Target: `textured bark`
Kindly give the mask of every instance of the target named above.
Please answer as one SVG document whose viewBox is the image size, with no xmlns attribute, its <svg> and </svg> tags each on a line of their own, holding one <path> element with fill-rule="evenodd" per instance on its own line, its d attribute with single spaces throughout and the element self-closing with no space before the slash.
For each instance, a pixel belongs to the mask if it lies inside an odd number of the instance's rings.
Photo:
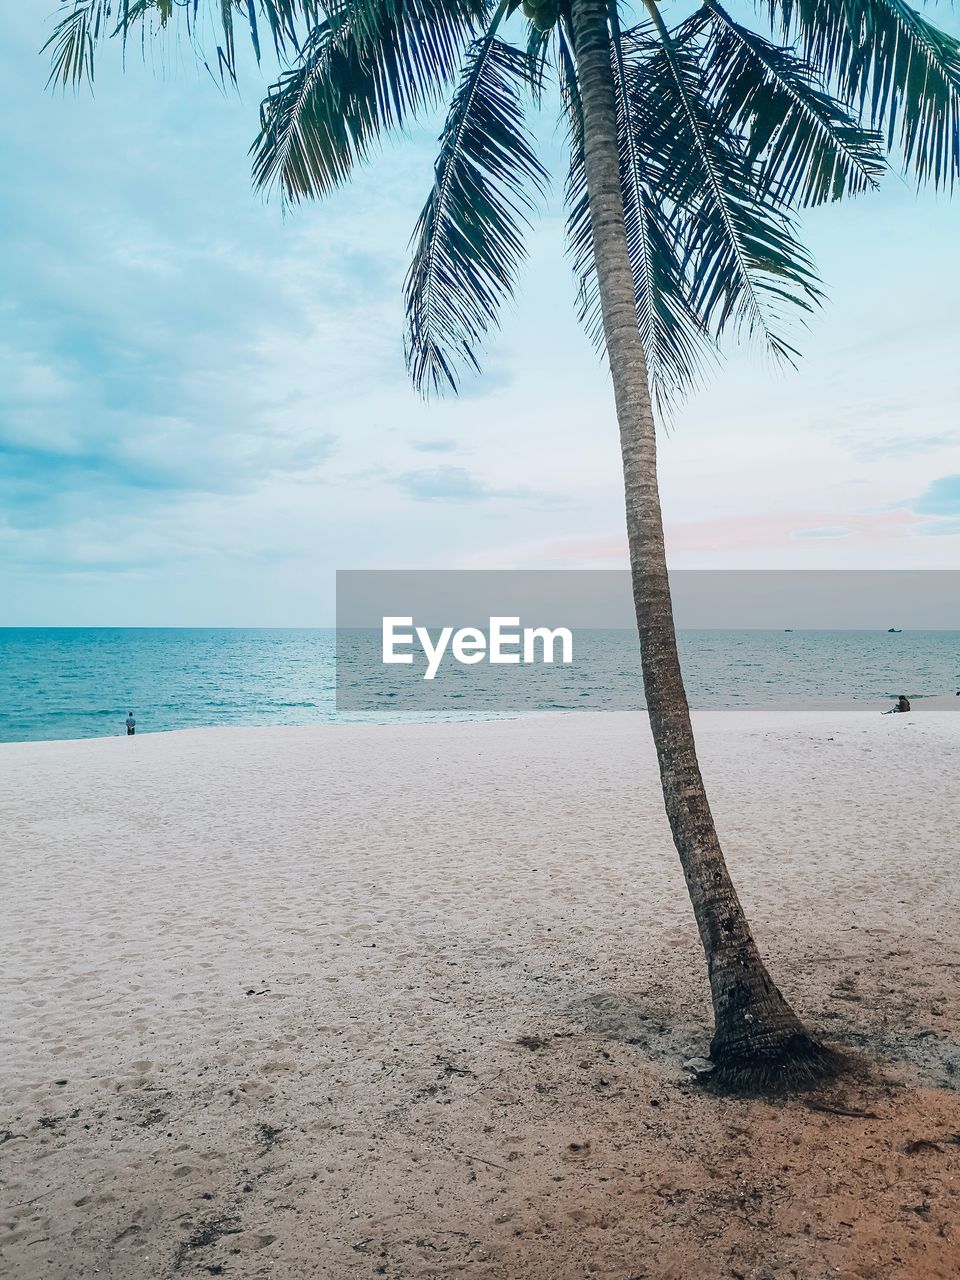
<svg viewBox="0 0 960 1280">
<path fill-rule="evenodd" d="M 762 1086 L 824 1072 L 829 1057 L 808 1037 L 802 1025 L 769 976 L 757 949 L 723 857 L 701 775 L 678 656 L 666 562 L 657 475 L 656 432 L 643 345 L 638 329 L 619 177 L 614 87 L 605 0 L 572 0 L 575 57 L 582 105 L 585 169 L 604 333 L 620 429 L 629 549 L 646 700 L 658 758 L 665 805 L 707 959 L 716 1026 L 710 1053 L 722 1075 L 735 1084 Z"/>
</svg>

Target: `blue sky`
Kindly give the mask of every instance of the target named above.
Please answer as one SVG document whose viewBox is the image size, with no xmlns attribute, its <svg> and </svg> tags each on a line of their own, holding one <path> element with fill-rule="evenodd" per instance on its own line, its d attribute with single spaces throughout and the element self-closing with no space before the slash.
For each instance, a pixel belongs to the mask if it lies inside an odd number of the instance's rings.
<svg viewBox="0 0 960 1280">
<path fill-rule="evenodd" d="M 554 194 L 535 230 L 520 296 L 490 348 L 484 375 L 459 399 L 424 404 L 407 385 L 403 368 L 401 291 L 407 242 L 431 177 L 436 120 L 385 151 L 349 190 L 287 216 L 251 191 L 247 156 L 263 81 L 251 74 L 237 94 L 222 95 L 183 50 L 156 50 L 148 66 L 105 49 L 94 95 L 45 92 L 45 6 L 17 6 L 7 17 L 0 88 L 6 196 L 0 217 L 4 245 L 0 377 L 0 625 L 322 625 L 331 621 L 334 570 L 364 567 L 615 567 L 626 564 L 618 449 L 608 377 L 574 318 L 574 286 L 563 249 L 561 137 L 547 119 L 540 129 L 556 175 Z M 661 475 L 670 560 L 676 567 L 947 568 L 960 566 L 959 201 L 922 193 L 893 176 L 880 194 L 808 215 L 803 228 L 827 283 L 830 302 L 803 336 L 800 372 L 776 371 L 755 353 L 738 352 L 678 414 L 661 444 Z"/>
</svg>

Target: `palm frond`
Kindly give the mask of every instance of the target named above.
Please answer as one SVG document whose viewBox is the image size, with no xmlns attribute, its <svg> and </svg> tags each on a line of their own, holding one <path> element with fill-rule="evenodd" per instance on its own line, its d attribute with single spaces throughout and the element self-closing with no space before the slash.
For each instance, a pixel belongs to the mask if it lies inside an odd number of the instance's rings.
<svg viewBox="0 0 960 1280">
<path fill-rule="evenodd" d="M 529 192 L 541 193 L 547 177 L 525 132 L 519 90 L 530 86 L 532 70 L 528 56 L 489 33 L 472 44 L 442 132 L 433 188 L 420 214 L 412 240 L 415 252 L 405 285 L 407 365 L 414 383 L 422 392 L 456 389 L 459 370 L 466 365 L 478 368 L 478 351 L 490 329 L 497 325 L 500 304 L 511 295 L 524 254 L 523 228 L 534 203 Z"/>
<path fill-rule="evenodd" d="M 952 186 L 960 174 L 960 41 L 935 26 L 902 0 L 763 0 L 773 24 L 788 42 L 798 44 L 805 60 L 819 69 L 825 81 L 837 87 L 838 94 L 875 127 L 884 131 L 889 149 L 899 148 L 905 163 L 923 181 Z"/>
<path fill-rule="evenodd" d="M 137 31 L 145 48 L 149 37 L 177 20 L 181 25 L 200 62 L 208 66 L 218 66 L 222 75 L 237 80 L 237 24 L 244 26 L 257 61 L 262 57 L 260 24 L 269 29 L 277 58 L 282 59 L 299 48 L 309 32 L 322 22 L 329 8 L 320 0 L 60 0 L 61 17 L 42 50 L 51 49 L 51 81 L 65 85 L 93 79 L 95 47 L 104 39 L 118 36 L 124 44 Z M 204 48 L 205 38 L 212 33 L 214 48 Z"/>
<path fill-rule="evenodd" d="M 692 302 L 703 323 L 717 336 L 731 324 L 761 338 L 773 355 L 790 360 L 797 353 L 785 335 L 791 318 L 810 310 L 822 297 L 812 260 L 797 239 L 787 210 L 759 181 L 743 135 L 736 133 L 706 93 L 697 40 L 699 25 L 695 20 L 670 33 L 661 23 L 654 38 L 641 27 L 623 35 L 635 75 L 631 86 L 631 110 L 644 124 L 636 133 L 641 138 L 659 191 L 672 202 L 680 240 L 685 248 L 685 265 L 693 281 Z"/>
<path fill-rule="evenodd" d="M 261 105 L 260 131 L 252 146 L 254 183 L 263 189 L 278 182 L 286 199 L 293 201 L 320 196 L 345 179 L 383 131 L 403 125 L 408 117 L 424 106 L 435 102 L 457 67 L 470 34 L 488 14 L 488 0 L 339 0 L 304 42 L 295 66 L 281 75 Z"/>
<path fill-rule="evenodd" d="M 645 142 L 649 112 L 657 108 L 632 90 L 633 68 L 625 56 L 618 25 L 612 25 L 611 60 L 615 83 L 621 190 L 629 255 L 633 279 L 638 329 L 643 339 L 650 387 L 660 409 L 666 411 L 697 382 L 713 346 L 693 302 L 691 283 L 684 269 L 685 250 L 678 233 L 681 225 L 665 202 Z M 568 215 L 567 234 L 579 283 L 580 317 L 595 345 L 602 348 L 603 336 L 578 107 L 574 106 L 570 116 L 571 162 L 567 187 Z"/>
<path fill-rule="evenodd" d="M 235 16 L 246 29 L 253 52 L 259 61 L 262 54 L 260 28 L 261 22 L 269 29 L 276 52 L 281 54 L 290 49 L 297 49 L 307 33 L 322 20 L 329 7 L 321 0 L 113 0 L 118 11 L 117 32 L 123 34 L 155 17 L 162 27 L 179 11 L 189 33 L 194 36 L 203 28 L 218 33 L 218 46 L 229 60 L 230 71 L 236 70 L 234 24 Z"/>
<path fill-rule="evenodd" d="M 528 21 L 526 52 L 530 65 L 530 81 L 532 96 L 538 105 L 542 100 L 543 90 L 547 75 L 548 60 L 551 46 L 551 31 L 542 29 L 532 21 Z"/>
<path fill-rule="evenodd" d="M 568 20 L 562 16 L 556 27 L 557 49 L 557 64 L 560 92 L 568 124 L 578 137 L 582 131 L 582 106 L 577 75 L 572 32 L 568 28 Z"/>
<path fill-rule="evenodd" d="M 816 70 L 788 49 L 774 44 L 733 20 L 718 0 L 704 0 L 710 38 L 704 54 L 704 76 L 716 107 L 725 111 L 733 128 L 746 132 L 749 159 L 759 164 L 759 181 L 787 205 L 815 205 L 874 187 L 886 168 L 881 133 L 863 127 L 859 120 L 818 83 Z"/>
<path fill-rule="evenodd" d="M 47 85 L 61 84 L 64 88 L 72 84 L 78 84 L 85 80 L 92 83 L 94 72 L 94 56 L 96 45 L 103 36 L 111 33 L 115 25 L 112 21 L 113 0 L 74 0 L 63 7 L 68 10 L 55 25 L 51 34 L 42 47 L 41 52 L 51 51 L 51 67 Z"/>
</svg>

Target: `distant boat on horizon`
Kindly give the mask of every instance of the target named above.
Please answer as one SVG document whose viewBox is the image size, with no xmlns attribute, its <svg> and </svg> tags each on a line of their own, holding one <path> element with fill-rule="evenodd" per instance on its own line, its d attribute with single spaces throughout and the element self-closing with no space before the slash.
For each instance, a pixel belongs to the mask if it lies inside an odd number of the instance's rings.
<svg viewBox="0 0 960 1280">
<path fill-rule="evenodd" d="M 892 627 L 888 629 L 888 634 L 902 634 L 902 629 Z"/>
</svg>

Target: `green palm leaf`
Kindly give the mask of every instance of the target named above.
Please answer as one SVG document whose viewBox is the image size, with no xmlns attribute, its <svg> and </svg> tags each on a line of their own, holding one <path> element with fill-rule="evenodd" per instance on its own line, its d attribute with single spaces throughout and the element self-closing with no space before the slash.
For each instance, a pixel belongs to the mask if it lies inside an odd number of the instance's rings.
<svg viewBox="0 0 960 1280">
<path fill-rule="evenodd" d="M 875 187 L 885 168 L 882 134 L 866 128 L 818 83 L 815 70 L 785 48 L 773 44 L 734 21 L 717 0 L 704 0 L 710 37 L 704 57 L 704 75 L 717 108 L 726 112 L 732 127 L 747 132 L 749 159 L 759 162 L 761 183 L 786 204 L 813 205 Z"/>
<path fill-rule="evenodd" d="M 547 77 L 549 57 L 552 43 L 551 32 L 540 28 L 532 21 L 528 23 L 526 51 L 530 66 L 531 95 L 538 105 L 542 102 L 544 87 Z"/>
<path fill-rule="evenodd" d="M 304 43 L 295 66 L 280 76 L 261 105 L 261 129 L 252 147 L 254 182 L 261 188 L 278 182 L 285 197 L 292 201 L 321 196 L 344 180 L 384 130 L 402 126 L 410 115 L 436 100 L 454 72 L 471 33 L 488 14 L 488 0 L 339 0 L 322 23 L 316 26 Z"/>
<path fill-rule="evenodd" d="M 770 19 L 790 43 L 797 42 L 806 61 L 819 68 L 825 80 L 836 86 L 841 97 L 886 135 L 889 148 L 899 147 L 904 159 L 922 181 L 951 185 L 960 175 L 960 41 L 931 24 L 903 0 L 765 0 Z"/>
<path fill-rule="evenodd" d="M 433 188 L 422 210 L 413 236 L 414 252 L 405 287 L 407 364 L 414 383 L 423 392 L 457 387 L 458 370 L 465 365 L 477 367 L 477 353 L 491 327 L 496 326 L 501 302 L 512 294 L 519 266 L 524 257 L 523 228 L 533 204 L 529 191 L 542 192 L 547 177 L 525 132 L 519 90 L 529 87 L 536 68 L 527 54 L 504 43 L 491 33 L 471 45 L 461 83 L 455 94 L 442 132 Z"/>
<path fill-rule="evenodd" d="M 94 71 L 94 56 L 97 43 L 105 36 L 113 33 L 116 25 L 112 18 L 113 5 L 111 0 L 77 0 L 64 7 L 68 10 L 57 23 L 41 51 L 51 50 L 51 68 L 47 84 L 60 84 L 64 87 L 86 80 L 92 83 Z"/>
<path fill-rule="evenodd" d="M 95 46 L 105 37 L 120 36 L 125 42 L 138 27 L 144 39 L 150 32 L 167 26 L 173 18 L 180 19 L 199 57 L 205 64 L 214 60 L 203 47 L 204 37 L 215 32 L 215 60 L 221 70 L 236 79 L 236 19 L 246 28 L 256 59 L 261 60 L 260 24 L 268 27 L 278 59 L 297 54 L 306 40 L 328 19 L 338 17 L 345 8 L 350 10 L 351 26 L 358 36 L 374 38 L 386 11 L 398 27 L 406 29 L 416 43 L 416 26 L 422 22 L 431 28 L 445 12 L 454 20 L 467 9 L 482 14 L 484 5 L 463 0 L 451 0 L 451 4 L 420 5 L 397 0 L 333 0 L 333 4 L 314 0 L 102 0 L 100 0 L 61 0 L 63 15 L 43 49 L 52 48 L 52 80 L 66 84 L 92 78 Z"/>
<path fill-rule="evenodd" d="M 705 92 L 698 43 L 698 19 L 670 33 L 661 23 L 653 39 L 642 26 L 623 36 L 635 71 L 630 110 L 646 123 L 638 133 L 655 173 L 657 190 L 672 203 L 687 267 L 693 281 L 692 301 L 704 324 L 717 336 L 731 324 L 761 337 L 772 354 L 790 360 L 797 353 L 785 335 L 791 316 L 810 311 L 820 299 L 819 283 L 812 261 L 795 236 L 792 221 L 778 199 L 760 182 L 744 136 L 731 129 L 724 111 L 718 109 Z"/>
<path fill-rule="evenodd" d="M 223 72 L 236 79 L 236 44 L 234 18 L 238 14 L 247 29 L 258 62 L 261 55 L 259 24 L 261 20 L 269 27 L 278 57 L 291 48 L 298 49 L 301 37 L 323 19 L 324 7 L 316 0 L 206 0 L 201 11 L 200 0 L 178 3 L 173 0 L 61 0 L 61 11 L 65 11 L 42 49 L 51 49 L 51 82 L 65 85 L 93 80 L 95 47 L 105 38 L 120 36 L 124 43 L 138 27 L 144 41 L 151 30 L 165 28 L 175 17 L 181 20 L 201 62 L 208 63 L 199 35 L 200 29 L 217 31 L 216 62 Z"/>
</svg>

